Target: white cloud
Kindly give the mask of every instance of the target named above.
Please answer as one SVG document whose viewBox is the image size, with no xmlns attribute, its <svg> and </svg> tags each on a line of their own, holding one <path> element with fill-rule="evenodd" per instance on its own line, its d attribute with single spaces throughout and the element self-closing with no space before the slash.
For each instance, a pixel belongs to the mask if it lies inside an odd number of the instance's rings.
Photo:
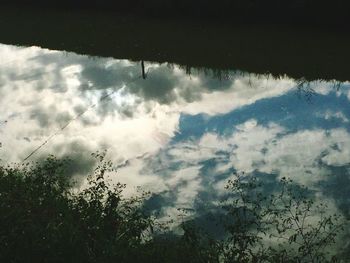
<svg viewBox="0 0 350 263">
<path fill-rule="evenodd" d="M 119 169 L 117 177 L 111 179 L 127 183 L 130 187 L 126 193 L 131 194 L 135 186 L 141 185 L 157 192 L 175 191 L 174 203 L 179 206 L 192 206 L 199 191 L 205 191 L 201 171 L 205 161 L 214 158 L 218 165 L 213 171 L 213 181 L 216 174 L 225 173 L 233 167 L 239 171 L 249 172 L 258 171 L 292 177 L 301 183 L 310 184 L 322 179 L 324 175 L 329 173 L 326 166 L 339 166 L 349 164 L 350 136 L 346 129 L 332 129 L 328 131 L 318 129 L 296 131 L 292 133 L 276 122 L 263 125 L 252 119 L 232 128 L 233 134 L 222 136 L 214 132 L 208 132 L 198 139 L 192 138 L 175 143 L 169 143 L 179 131 L 180 114 L 205 114 L 209 118 L 251 105 L 260 100 L 282 96 L 295 88 L 296 82 L 288 78 L 276 78 L 243 74 L 234 76 L 231 80 L 224 82 L 217 81 L 211 82 L 201 72 L 189 77 L 184 70 L 175 65 L 172 70 L 165 65 L 150 64 L 151 69 L 149 79 L 145 81 L 141 80 L 129 83 L 139 72 L 139 65 L 133 62 L 108 58 L 95 60 L 69 53 L 54 52 L 38 48 L 22 48 L 0 45 L 0 54 L 4 61 L 0 66 L 0 121 L 9 120 L 6 124 L 0 126 L 0 141 L 4 144 L 0 151 L 0 158 L 4 162 L 14 162 L 22 159 L 72 118 L 97 102 L 96 107 L 92 108 L 52 139 L 34 158 L 47 153 L 67 154 L 68 146 L 78 142 L 83 145 L 87 155 L 97 150 L 108 149 L 109 156 L 116 165 L 128 164 Z M 315 92 L 325 96 L 334 90 L 331 83 L 315 83 L 310 84 Z M 333 118 L 348 124 L 348 119 L 342 111 L 327 111 L 322 113 L 325 119 Z M 154 174 L 148 163 L 159 157 L 163 162 Z M 114 91 L 110 99 L 100 103 L 101 96 Z M 218 191 L 223 189 L 224 180 L 220 180 L 214 185 Z M 169 213 L 175 214 L 173 207 L 167 207 Z M 174 163 L 184 163 L 173 170 Z M 322 162 L 325 166 L 321 166 L 316 162 Z"/>
<path fill-rule="evenodd" d="M 344 113 L 339 111 L 336 112 L 328 110 L 326 112 L 322 113 L 320 113 L 316 114 L 316 116 L 324 118 L 326 120 L 337 119 L 345 123 L 348 123 L 349 121 L 349 120 L 345 115 Z"/>
</svg>

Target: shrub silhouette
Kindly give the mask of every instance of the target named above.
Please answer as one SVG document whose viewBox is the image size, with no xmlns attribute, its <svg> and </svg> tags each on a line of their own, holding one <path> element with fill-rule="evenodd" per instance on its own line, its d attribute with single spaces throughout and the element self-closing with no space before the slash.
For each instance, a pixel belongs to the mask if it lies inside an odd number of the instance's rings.
<svg viewBox="0 0 350 263">
<path fill-rule="evenodd" d="M 237 175 L 236 179 L 228 183 L 227 187 L 235 196 L 225 208 L 231 221 L 225 223 L 229 236 L 224 246 L 225 258 L 230 262 L 336 262 L 337 258 L 331 254 L 331 245 L 335 243 L 337 235 L 343 228 L 342 217 L 336 214 L 327 214 L 327 205 L 323 203 L 316 203 L 305 186 L 295 185 L 291 179 L 282 178 L 278 184 L 279 188 L 276 194 L 265 195 L 262 188 L 263 184 L 255 177 L 244 177 Z"/>
<path fill-rule="evenodd" d="M 88 177 L 86 186 L 80 191 L 74 190 L 74 185 L 65 174 L 68 160 L 60 160 L 51 156 L 41 163 L 18 166 L 0 166 L 0 262 L 167 262 L 336 262 L 336 257 L 331 252 L 332 244 L 337 241 L 338 234 L 343 226 L 340 216 L 325 214 L 326 206 L 315 202 L 305 187 L 301 187 L 286 179 L 282 179 L 277 190 L 272 194 L 264 194 L 263 186 L 257 178 L 239 175 L 226 186 L 230 196 L 223 202 L 223 210 L 221 222 L 226 232 L 222 238 L 216 239 L 207 234 L 195 223 L 188 221 L 181 222 L 182 235 L 174 235 L 166 224 L 161 224 L 142 207 L 149 196 L 148 192 L 129 198 L 123 196 L 124 184 L 110 185 L 105 178 L 106 172 L 113 172 L 112 163 L 105 160 L 104 153 L 93 154 L 99 161 L 94 173 Z"/>
</svg>

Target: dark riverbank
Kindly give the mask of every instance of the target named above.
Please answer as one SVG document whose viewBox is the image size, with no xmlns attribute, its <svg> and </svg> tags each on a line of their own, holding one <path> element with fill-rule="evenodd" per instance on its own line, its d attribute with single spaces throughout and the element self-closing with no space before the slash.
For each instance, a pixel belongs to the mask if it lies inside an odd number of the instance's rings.
<svg viewBox="0 0 350 263">
<path fill-rule="evenodd" d="M 335 0 L 331 1 L 321 0 L 266 0 L 262 1 L 256 0 L 170 0 L 135 0 L 131 1 L 113 0 L 36 0 L 4 0 L 3 3 L 20 8 L 33 7 L 37 9 L 44 8 L 80 11 L 82 10 L 96 12 L 107 12 L 117 14 L 130 14 L 138 16 L 164 18 L 164 17 L 181 18 L 194 18 L 202 20 L 212 19 L 248 23 L 254 22 L 261 23 L 269 22 L 278 23 L 307 24 L 337 25 L 348 24 L 347 17 L 349 9 L 349 5 L 348 1 L 342 0 Z"/>
<path fill-rule="evenodd" d="M 321 27 L 308 27 L 280 25 L 236 25 L 225 23 L 212 23 L 200 21 L 169 19 L 152 19 L 138 18 L 134 16 L 122 16 L 108 15 L 104 13 L 53 11 L 48 9 L 44 12 L 33 9 L 1 8 L 0 13 L 0 43 L 28 46 L 35 45 L 50 49 L 72 51 L 77 53 L 139 61 L 143 60 L 147 61 L 176 63 L 189 68 L 209 68 L 220 71 L 232 69 L 237 69 L 254 73 L 271 73 L 275 75 L 287 75 L 294 78 L 304 78 L 310 80 L 318 79 L 346 81 L 350 79 L 350 73 L 347 65 L 350 58 L 350 36 L 346 30 L 338 30 Z"/>
</svg>

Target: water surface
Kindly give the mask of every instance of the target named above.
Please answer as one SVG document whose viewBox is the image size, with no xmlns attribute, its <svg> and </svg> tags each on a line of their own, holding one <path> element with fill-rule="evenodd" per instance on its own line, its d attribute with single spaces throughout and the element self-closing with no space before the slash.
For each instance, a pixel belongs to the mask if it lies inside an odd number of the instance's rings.
<svg viewBox="0 0 350 263">
<path fill-rule="evenodd" d="M 285 76 L 275 77 L 268 74 L 255 74 L 235 70 L 220 72 L 207 69 L 189 71 L 177 64 L 144 62 L 146 79 L 142 78 L 142 67 L 140 62 L 79 55 L 67 52 L 49 50 L 36 47 L 19 47 L 8 45 L 0 45 L 0 140 L 0 158 L 2 163 L 42 160 L 49 154 L 73 159 L 70 175 L 82 181 L 95 165 L 90 153 L 107 149 L 107 157 L 112 160 L 118 171 L 111 179 L 128 184 L 127 194 L 133 194 L 138 186 L 155 193 L 149 208 L 158 211 L 161 216 L 177 216 L 180 208 L 190 209 L 198 218 L 214 207 L 225 193 L 224 186 L 238 171 L 256 175 L 271 183 L 288 176 L 299 184 L 304 184 L 314 190 L 319 198 L 328 202 L 332 211 L 340 212 L 349 218 L 350 164 L 350 82 L 295 79 Z"/>
</svg>

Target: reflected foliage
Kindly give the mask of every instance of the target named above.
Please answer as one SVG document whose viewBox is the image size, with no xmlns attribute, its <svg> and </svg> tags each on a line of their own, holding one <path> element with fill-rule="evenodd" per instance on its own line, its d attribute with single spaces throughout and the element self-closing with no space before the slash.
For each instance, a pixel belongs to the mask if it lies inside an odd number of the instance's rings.
<svg viewBox="0 0 350 263">
<path fill-rule="evenodd" d="M 225 224 L 229 235 L 228 241 L 225 245 L 225 254 L 230 262 L 337 262 L 336 258 L 330 254 L 328 247 L 336 242 L 336 237 L 343 228 L 340 216 L 327 214 L 327 205 L 323 203 L 316 204 L 306 187 L 294 185 L 293 181 L 282 178 L 279 185 L 280 189 L 277 193 L 268 196 L 263 194 L 262 185 L 255 177 L 247 179 L 238 174 L 237 179 L 230 181 L 227 187 L 234 195 L 233 200 L 225 207 L 231 220 Z"/>
<path fill-rule="evenodd" d="M 262 185 L 256 177 L 238 175 L 227 184 L 228 196 L 222 203 L 223 211 L 219 221 L 227 232 L 221 239 L 213 238 L 191 220 L 180 222 L 181 234 L 174 234 L 167 223 L 161 223 L 151 214 L 146 211 L 143 206 L 150 193 L 144 193 L 128 198 L 123 195 L 125 186 L 119 183 L 113 185 L 109 184 L 106 175 L 114 172 L 112 163 L 105 160 L 105 153 L 97 153 L 93 155 L 99 162 L 93 174 L 88 177 L 86 186 L 78 191 L 64 173 L 68 160 L 59 160 L 51 156 L 42 163 L 18 166 L 1 166 L 0 171 L 0 220 L 0 262 L 28 262 L 28 259 L 35 262 L 185 262 L 337 262 L 333 247 L 339 240 L 338 235 L 344 224 L 340 216 L 327 214 L 327 205 L 314 202 L 313 192 L 283 177 L 274 193 L 270 195 L 263 194 Z"/>
</svg>

